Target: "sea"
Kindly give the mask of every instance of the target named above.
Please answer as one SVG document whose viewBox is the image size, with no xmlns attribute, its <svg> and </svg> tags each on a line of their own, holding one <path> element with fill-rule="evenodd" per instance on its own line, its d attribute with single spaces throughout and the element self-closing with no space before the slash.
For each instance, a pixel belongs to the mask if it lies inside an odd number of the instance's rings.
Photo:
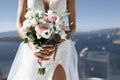
<svg viewBox="0 0 120 80">
<path fill-rule="evenodd" d="M 72 39 L 75 43 L 75 45 L 78 55 L 78 69 L 80 80 L 87 80 L 87 78 L 99 78 L 105 80 L 119 80 L 120 78 L 120 62 L 119 64 L 120 58 L 120 44 L 113 44 L 113 41 L 117 39 L 120 39 L 120 37 L 119 35 L 115 35 L 106 33 L 92 33 L 85 32 L 81 33 L 76 33 L 72 38 Z M 8 74 L 16 53 L 19 47 L 20 43 L 18 40 L 18 42 L 0 41 L 0 78 L 1 78 L 0 80 L 3 78 L 6 78 Z"/>
<path fill-rule="evenodd" d="M 113 42 L 114 40 L 118 40 L 120 39 L 120 35 L 114 35 L 114 34 L 98 32 L 94 33 L 90 32 L 92 33 L 78 33 L 75 35 L 79 38 L 78 39 L 76 42 L 75 46 L 78 53 L 78 68 L 80 79 L 81 80 L 90 80 L 88 79 L 93 80 L 120 80 L 120 62 L 119 64 L 120 58 L 120 44 L 114 44 Z"/>
</svg>

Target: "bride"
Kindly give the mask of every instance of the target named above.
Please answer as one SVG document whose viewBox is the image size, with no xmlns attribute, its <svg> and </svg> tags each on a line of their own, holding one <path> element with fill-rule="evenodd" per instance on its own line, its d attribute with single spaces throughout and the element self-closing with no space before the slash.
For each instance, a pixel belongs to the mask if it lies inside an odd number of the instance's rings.
<svg viewBox="0 0 120 80">
<path fill-rule="evenodd" d="M 21 43 L 15 58 L 8 76 L 8 79 L 6 80 L 79 80 L 78 74 L 77 63 L 77 54 L 76 50 L 74 46 L 74 42 L 73 42 L 70 40 L 65 40 L 67 41 L 63 41 L 59 44 L 56 55 L 55 60 L 51 60 L 50 58 L 55 51 L 55 47 L 52 45 L 44 45 L 43 50 L 40 51 L 41 54 L 39 54 L 35 53 L 35 50 L 32 43 L 24 44 L 26 43 Z M 41 10 L 47 12 L 47 10 L 54 10 L 59 15 L 61 15 L 62 12 L 65 12 L 65 10 L 69 10 L 70 14 L 71 13 L 69 17 L 68 18 L 69 22 L 74 22 L 74 24 L 70 27 L 71 31 L 71 33 L 69 34 L 73 35 L 75 31 L 76 27 L 75 20 L 76 20 L 75 9 L 75 0 L 19 0 L 18 12 L 17 21 L 17 26 L 18 32 L 20 36 L 22 39 L 26 37 L 26 36 L 20 33 L 20 32 L 22 25 L 23 21 L 25 20 L 24 15 L 26 14 L 27 8 L 30 8 L 36 10 Z M 38 69 L 38 68 L 37 64 L 39 63 L 40 64 L 45 62 L 49 62 L 46 67 L 46 72 L 44 75 L 40 75 L 37 73 Z M 48 55 L 45 55 L 46 54 Z"/>
</svg>

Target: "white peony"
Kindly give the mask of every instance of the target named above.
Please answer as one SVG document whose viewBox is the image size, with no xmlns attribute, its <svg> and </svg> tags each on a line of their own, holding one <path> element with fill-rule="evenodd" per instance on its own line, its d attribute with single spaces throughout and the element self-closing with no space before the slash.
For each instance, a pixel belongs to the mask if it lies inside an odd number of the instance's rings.
<svg viewBox="0 0 120 80">
<path fill-rule="evenodd" d="M 44 30 L 42 33 L 42 37 L 46 39 L 48 39 L 51 35 L 51 33 L 49 29 L 48 30 Z"/>
</svg>

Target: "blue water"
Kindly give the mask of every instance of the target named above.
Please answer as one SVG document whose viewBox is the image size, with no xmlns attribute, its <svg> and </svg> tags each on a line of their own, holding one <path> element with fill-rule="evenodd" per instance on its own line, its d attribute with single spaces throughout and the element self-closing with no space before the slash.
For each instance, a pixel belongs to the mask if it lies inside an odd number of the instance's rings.
<svg viewBox="0 0 120 80">
<path fill-rule="evenodd" d="M 107 35 L 108 37 L 108 34 L 99 34 L 101 35 L 97 34 L 89 34 L 86 33 L 82 34 L 77 34 L 78 38 L 78 42 L 77 40 L 75 46 L 76 47 L 78 54 L 79 54 L 82 49 L 86 47 L 88 48 L 88 51 L 99 51 L 97 52 L 102 51 L 106 51 L 113 54 L 113 53 L 116 54 L 120 54 L 120 45 L 115 44 L 111 43 L 114 42 L 112 41 L 119 38 L 119 36 L 111 35 L 110 34 L 108 39 Z M 0 61 L 5 61 L 13 59 L 19 46 L 19 43 L 21 42 L 0 42 Z"/>
<path fill-rule="evenodd" d="M 76 47 L 78 54 L 80 53 L 82 49 L 86 47 L 88 48 L 88 52 L 96 52 L 99 57 L 100 57 L 101 52 L 105 52 L 109 53 L 108 61 L 104 62 L 106 63 L 97 61 L 96 60 L 92 61 L 89 60 L 85 62 L 85 66 L 83 67 L 87 70 L 84 71 L 86 71 L 85 73 L 87 77 L 99 77 L 109 80 L 119 80 L 120 76 L 120 62 L 119 64 L 120 58 L 120 44 L 113 44 L 113 40 L 120 39 L 120 36 L 117 35 L 97 33 L 98 34 L 83 33 L 85 34 L 79 35 L 81 34 L 77 34 L 77 35 L 79 39 L 76 43 Z M 82 62 L 80 57 L 79 57 L 79 72 L 81 75 L 81 70 L 83 69 L 80 69 L 81 68 L 81 64 Z M 111 74 L 109 75 L 110 79 L 108 79 L 108 74 Z M 109 69 L 110 72 L 107 71 L 109 67 L 110 71 Z M 94 59 L 97 57 L 91 57 Z M 113 77 L 117 75 L 118 75 L 117 77 Z M 94 70 L 91 69 L 93 68 Z"/>
<path fill-rule="evenodd" d="M 113 53 L 120 54 L 120 44 L 113 44 L 113 40 L 120 39 L 120 36 L 115 35 L 103 34 L 88 34 L 86 33 L 81 35 L 79 34 L 76 35 L 80 38 L 79 39 L 76 43 L 76 46 L 78 53 L 84 48 L 87 47 L 89 51 L 106 51 L 110 53 Z"/>
<path fill-rule="evenodd" d="M 79 54 L 83 48 L 87 47 L 88 49 L 88 51 L 93 51 L 93 52 L 95 51 L 99 53 L 100 52 L 105 51 L 110 53 L 111 54 L 113 55 L 110 55 L 110 64 L 112 73 L 116 73 L 114 74 L 120 73 L 120 63 L 117 62 L 120 61 L 120 44 L 113 44 L 113 40 L 119 39 L 120 37 L 116 35 L 102 34 L 93 34 L 85 33 L 83 34 L 77 34 L 78 38 L 78 42 L 77 40 L 75 46 L 76 47 L 78 54 L 79 56 Z M 13 61 L 14 58 L 16 53 L 19 46 L 19 43 L 21 42 L 0 42 L 0 63 L 2 62 L 9 61 Z M 94 70 L 94 72 L 89 71 L 89 67 L 90 67 L 92 66 L 88 66 L 88 68 L 87 68 L 89 72 L 90 75 L 88 76 L 99 76 L 103 77 L 105 76 L 101 76 L 100 73 L 103 73 L 101 74 L 105 73 L 106 69 L 104 66 L 104 64 L 100 63 L 101 64 L 97 63 L 93 63 L 89 62 L 88 64 L 93 66 L 97 66 L 99 69 Z M 79 61 L 79 65 L 81 64 Z M 79 71 L 80 72 L 81 72 L 80 68 Z M 2 65 L 2 64 L 0 65 L 1 67 Z M 117 54 L 115 55 L 112 54 Z M 79 59 L 80 61 L 80 56 Z M 120 79 L 115 79 L 118 80 Z"/>
<path fill-rule="evenodd" d="M 13 60 L 16 53 L 17 49 L 19 45 L 19 41 L 18 43 L 16 42 L 0 42 L 0 62 L 5 61 Z"/>
</svg>

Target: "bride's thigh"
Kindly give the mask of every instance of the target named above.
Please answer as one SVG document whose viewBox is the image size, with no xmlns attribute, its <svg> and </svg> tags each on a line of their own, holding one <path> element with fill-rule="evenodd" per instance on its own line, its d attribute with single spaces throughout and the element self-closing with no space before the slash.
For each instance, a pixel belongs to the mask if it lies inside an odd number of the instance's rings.
<svg viewBox="0 0 120 80">
<path fill-rule="evenodd" d="M 66 80 L 66 76 L 64 68 L 59 64 L 56 68 L 54 72 L 52 80 Z"/>
</svg>

